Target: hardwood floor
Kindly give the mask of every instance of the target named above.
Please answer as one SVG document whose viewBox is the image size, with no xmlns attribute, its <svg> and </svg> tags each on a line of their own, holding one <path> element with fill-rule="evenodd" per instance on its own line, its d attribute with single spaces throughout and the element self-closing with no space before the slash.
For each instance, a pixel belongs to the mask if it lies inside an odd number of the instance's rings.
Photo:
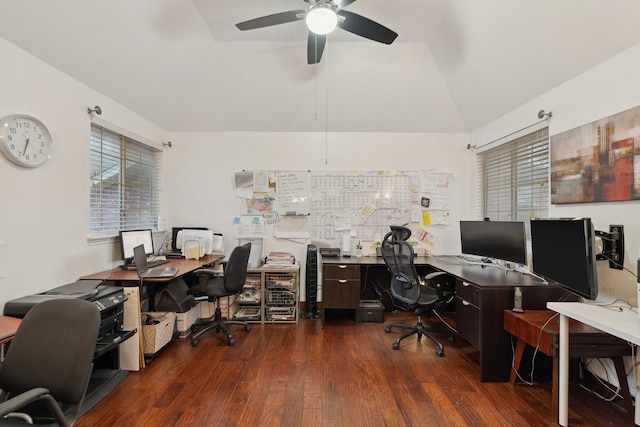
<svg viewBox="0 0 640 427">
<path fill-rule="evenodd" d="M 213 333 L 202 335 L 198 347 L 191 347 L 189 338 L 177 340 L 141 371 L 131 373 L 106 397 L 79 419 L 76 427 L 125 426 L 349 426 L 552 426 L 557 424 L 550 412 L 551 383 L 534 384 L 480 383 L 478 374 L 477 351 L 461 338 L 451 345 L 444 337 L 445 357 L 437 358 L 433 344 L 425 338 L 420 344 L 413 337 L 403 341 L 398 352 L 390 348 L 398 333 L 385 334 L 383 323 L 356 323 L 349 319 L 331 318 L 322 330 L 320 320 L 300 319 L 298 325 L 277 324 L 253 325 L 249 333 L 240 328 L 233 328 L 236 345 L 228 347 L 223 335 Z M 618 405 L 602 401 L 573 385 L 570 391 L 570 424 L 583 426 L 634 425 Z M 415 322 L 413 314 L 385 314 L 385 322 Z"/>
</svg>

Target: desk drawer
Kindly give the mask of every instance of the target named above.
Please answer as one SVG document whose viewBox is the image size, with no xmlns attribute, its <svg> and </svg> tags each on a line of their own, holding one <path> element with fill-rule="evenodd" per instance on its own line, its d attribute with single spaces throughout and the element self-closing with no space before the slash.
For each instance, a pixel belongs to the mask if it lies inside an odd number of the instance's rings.
<svg viewBox="0 0 640 427">
<path fill-rule="evenodd" d="M 336 264 L 323 264 L 323 276 L 324 280 L 360 280 L 360 265 Z"/>
<path fill-rule="evenodd" d="M 478 307 L 471 305 L 468 301 L 464 300 L 458 296 L 456 296 L 456 323 L 458 332 L 473 346 L 476 348 L 480 348 L 480 311 Z"/>
<path fill-rule="evenodd" d="M 323 282 L 323 289 L 322 291 L 323 299 L 322 303 L 324 308 L 359 308 L 360 304 L 360 280 L 329 280 L 325 279 Z"/>
<path fill-rule="evenodd" d="M 456 296 L 473 306 L 479 307 L 480 295 L 479 289 L 475 286 L 466 281 L 458 280 L 456 282 Z"/>
</svg>

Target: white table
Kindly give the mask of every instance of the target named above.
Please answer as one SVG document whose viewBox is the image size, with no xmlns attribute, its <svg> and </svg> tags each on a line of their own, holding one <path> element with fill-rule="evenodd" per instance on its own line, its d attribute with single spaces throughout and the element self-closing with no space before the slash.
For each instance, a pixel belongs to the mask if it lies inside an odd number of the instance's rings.
<svg viewBox="0 0 640 427">
<path fill-rule="evenodd" d="M 640 320 L 637 313 L 627 308 L 620 309 L 577 302 L 548 302 L 546 307 L 560 314 L 559 345 L 559 425 L 568 426 L 568 395 L 569 369 L 569 317 L 620 338 L 636 345 L 640 345 Z M 640 426 L 640 404 L 635 406 L 635 424 Z"/>
</svg>

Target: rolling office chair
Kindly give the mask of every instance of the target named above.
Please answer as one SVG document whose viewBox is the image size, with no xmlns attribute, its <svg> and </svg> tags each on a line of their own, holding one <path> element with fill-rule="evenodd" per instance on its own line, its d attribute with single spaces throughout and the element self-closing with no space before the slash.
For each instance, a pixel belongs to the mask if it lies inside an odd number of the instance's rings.
<svg viewBox="0 0 640 427">
<path fill-rule="evenodd" d="M 412 245 L 405 241 L 411 236 L 411 230 L 401 226 L 391 226 L 391 232 L 387 233 L 382 243 L 381 252 L 384 260 L 392 274 L 390 288 L 391 293 L 394 298 L 407 304 L 410 309 L 414 310 L 418 317 L 417 323 L 413 325 L 401 324 L 388 324 L 384 332 L 389 333 L 394 328 L 408 330 L 391 345 L 394 350 L 399 349 L 401 340 L 415 334 L 420 342 L 423 335 L 435 343 L 437 347 L 436 354 L 440 357 L 444 355 L 444 349 L 442 345 L 431 332 L 441 332 L 449 334 L 449 341 L 453 342 L 453 336 L 450 331 L 442 329 L 429 329 L 424 327 L 421 320 L 422 316 L 430 317 L 433 310 L 442 306 L 453 299 L 454 293 L 449 291 L 445 291 L 440 283 L 437 283 L 437 277 L 446 273 L 438 272 L 428 274 L 423 281 L 434 283 L 434 287 L 422 285 L 414 265 L 414 253 Z"/>
<path fill-rule="evenodd" d="M 0 425 L 28 425 L 29 421 L 49 425 L 72 426 L 79 416 L 91 374 L 97 339 L 100 327 L 100 315 L 97 306 L 92 302 L 80 299 L 56 299 L 42 302 L 32 307 L 22 321 L 10 345 L 0 369 Z"/>
<path fill-rule="evenodd" d="M 215 328 L 217 332 L 223 331 L 227 337 L 228 345 L 233 346 L 235 341 L 226 325 L 233 324 L 243 325 L 245 330 L 249 332 L 251 328 L 248 322 L 223 319 L 219 305 L 219 298 L 240 293 L 246 281 L 248 262 L 251 249 L 251 243 L 247 243 L 233 249 L 227 261 L 223 263 L 223 276 L 219 276 L 219 271 L 211 269 L 198 269 L 193 272 L 199 276 L 199 282 L 190 288 L 188 293 L 194 295 L 197 300 L 207 300 L 216 304 L 214 315 L 209 318 L 199 318 L 191 327 L 192 334 L 191 343 L 194 347 L 198 345 L 198 338 L 204 333 Z"/>
</svg>

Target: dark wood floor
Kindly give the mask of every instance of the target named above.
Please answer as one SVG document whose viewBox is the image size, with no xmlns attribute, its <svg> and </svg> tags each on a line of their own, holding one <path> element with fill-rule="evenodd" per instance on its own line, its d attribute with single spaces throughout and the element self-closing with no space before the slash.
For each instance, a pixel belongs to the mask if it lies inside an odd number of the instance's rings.
<svg viewBox="0 0 640 427">
<path fill-rule="evenodd" d="M 191 347 L 189 339 L 178 339 L 142 371 L 131 373 L 105 398 L 79 419 L 77 427 L 124 426 L 350 426 L 552 426 L 557 424 L 550 412 L 551 383 L 534 384 L 480 383 L 478 374 L 477 351 L 461 339 L 450 345 L 445 338 L 445 357 L 438 358 L 430 341 L 405 340 L 397 352 L 390 348 L 397 333 L 385 334 L 382 323 L 355 323 L 349 319 L 332 318 L 322 330 L 320 320 L 301 319 L 298 325 L 286 324 L 254 325 L 249 334 L 241 328 L 234 329 L 236 345 L 228 347 L 222 335 L 211 333 L 201 337 L 198 347 Z M 570 394 L 570 424 L 584 426 L 633 425 L 618 405 L 602 401 L 573 385 Z M 385 321 L 413 323 L 415 317 L 406 313 L 394 314 L 385 313 Z"/>
</svg>

